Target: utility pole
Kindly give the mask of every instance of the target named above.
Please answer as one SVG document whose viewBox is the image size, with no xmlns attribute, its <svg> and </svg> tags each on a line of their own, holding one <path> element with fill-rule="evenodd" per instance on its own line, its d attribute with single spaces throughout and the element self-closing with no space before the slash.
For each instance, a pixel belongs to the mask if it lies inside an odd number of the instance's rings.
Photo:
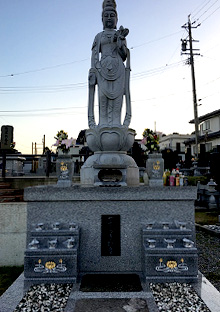
<svg viewBox="0 0 220 312">
<path fill-rule="evenodd" d="M 44 135 L 42 140 L 43 146 L 43 155 L 45 152 L 45 135 Z"/>
<path fill-rule="evenodd" d="M 195 51 L 199 51 L 199 49 L 193 49 L 193 42 L 197 42 L 199 41 L 193 39 L 192 34 L 192 28 L 196 28 L 200 26 L 200 23 L 196 26 L 192 26 L 192 24 L 190 18 L 190 14 L 188 17 L 188 23 L 187 23 L 181 27 L 184 28 L 188 31 L 188 39 L 182 39 L 182 54 L 191 56 L 189 58 L 189 63 L 191 66 L 192 85 L 193 99 L 194 113 L 195 133 L 195 155 L 198 160 L 198 156 L 199 136 L 199 125 L 198 112 L 197 108 L 198 106 L 197 102 L 196 85 L 195 77 L 194 60 L 194 55 L 201 55 L 198 53 L 193 52 Z M 189 42 L 189 48 L 186 47 Z"/>
</svg>

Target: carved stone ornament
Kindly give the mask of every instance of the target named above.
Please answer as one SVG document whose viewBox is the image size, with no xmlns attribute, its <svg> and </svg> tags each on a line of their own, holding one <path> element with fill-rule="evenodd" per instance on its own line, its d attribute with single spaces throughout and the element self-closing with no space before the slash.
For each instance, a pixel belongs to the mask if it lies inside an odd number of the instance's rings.
<svg viewBox="0 0 220 312">
<path fill-rule="evenodd" d="M 43 266 L 41 258 L 40 260 L 39 258 L 38 262 L 39 263 L 35 265 L 34 272 L 37 273 L 61 273 L 66 271 L 67 269 L 66 265 L 64 264 L 62 259 L 59 260 L 59 264 L 57 264 L 53 261 L 47 261 Z"/>
<path fill-rule="evenodd" d="M 160 258 L 159 261 L 160 262 L 159 266 L 156 266 L 155 270 L 159 272 L 170 273 L 180 273 L 188 270 L 189 269 L 186 263 L 184 263 L 184 259 L 182 257 L 181 261 L 182 262 L 178 264 L 177 261 L 173 260 L 168 260 L 166 264 L 164 263 L 162 258 Z"/>
</svg>

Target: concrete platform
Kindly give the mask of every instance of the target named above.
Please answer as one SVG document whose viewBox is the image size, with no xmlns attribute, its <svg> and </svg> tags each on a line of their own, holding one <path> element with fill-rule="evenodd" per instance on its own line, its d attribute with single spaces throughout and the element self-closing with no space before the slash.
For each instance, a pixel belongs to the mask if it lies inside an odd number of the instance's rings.
<svg viewBox="0 0 220 312">
<path fill-rule="evenodd" d="M 134 292 L 95 292 L 83 292 L 79 291 L 79 284 L 74 287 L 71 293 L 64 312 L 80 312 L 81 307 L 83 306 L 84 312 L 91 312 L 91 304 L 95 304 L 93 305 L 96 306 L 100 299 L 108 299 L 107 304 L 113 306 L 118 305 L 118 310 L 113 310 L 116 312 L 120 311 L 121 306 L 124 306 L 124 303 L 129 301 L 118 301 L 118 299 L 122 299 L 141 298 L 146 300 L 148 307 L 149 312 L 158 312 L 152 293 L 148 291 Z M 22 273 L 19 277 L 0 298 L 0 312 L 13 312 L 16 307 L 19 303 L 23 296 L 24 275 Z M 200 296 L 211 312 L 220 312 L 220 293 L 204 276 L 200 275 L 201 277 L 198 283 L 194 286 L 197 292 Z M 86 306 L 86 300 L 90 300 L 92 299 L 95 301 L 87 301 L 89 306 Z M 80 300 L 84 300 L 79 303 L 77 304 Z"/>
</svg>

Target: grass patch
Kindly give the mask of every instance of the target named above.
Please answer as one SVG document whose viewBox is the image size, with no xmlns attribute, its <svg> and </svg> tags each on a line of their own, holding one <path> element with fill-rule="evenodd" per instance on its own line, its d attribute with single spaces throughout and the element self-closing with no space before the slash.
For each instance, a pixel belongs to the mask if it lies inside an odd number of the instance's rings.
<svg viewBox="0 0 220 312">
<path fill-rule="evenodd" d="M 197 186 L 197 183 L 200 181 L 201 184 L 206 185 L 208 182 L 208 178 L 204 176 L 187 176 L 188 181 L 188 185 L 193 186 Z"/>
<path fill-rule="evenodd" d="M 218 221 L 218 214 L 220 213 L 214 212 L 204 212 L 206 211 L 202 212 L 198 211 L 198 213 L 196 210 L 195 215 L 195 222 L 201 225 L 209 224 L 210 225 L 215 225 Z"/>
<path fill-rule="evenodd" d="M 206 278 L 211 281 L 220 281 L 220 273 L 210 272 L 206 274 Z"/>
<path fill-rule="evenodd" d="M 4 293 L 11 284 L 16 280 L 19 275 L 23 272 L 24 268 L 23 266 L 3 266 L 5 267 L 0 267 L 0 296 Z"/>
</svg>

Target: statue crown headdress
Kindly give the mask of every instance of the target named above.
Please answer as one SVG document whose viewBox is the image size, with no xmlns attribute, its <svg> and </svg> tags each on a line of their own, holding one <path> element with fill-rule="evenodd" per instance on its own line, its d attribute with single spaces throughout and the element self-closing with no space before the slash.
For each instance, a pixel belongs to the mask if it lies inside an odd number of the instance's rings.
<svg viewBox="0 0 220 312">
<path fill-rule="evenodd" d="M 109 7 L 114 8 L 112 9 L 116 10 L 116 5 L 117 7 L 115 0 L 104 0 L 103 3 L 102 8 L 103 6 L 103 11 Z"/>
</svg>

